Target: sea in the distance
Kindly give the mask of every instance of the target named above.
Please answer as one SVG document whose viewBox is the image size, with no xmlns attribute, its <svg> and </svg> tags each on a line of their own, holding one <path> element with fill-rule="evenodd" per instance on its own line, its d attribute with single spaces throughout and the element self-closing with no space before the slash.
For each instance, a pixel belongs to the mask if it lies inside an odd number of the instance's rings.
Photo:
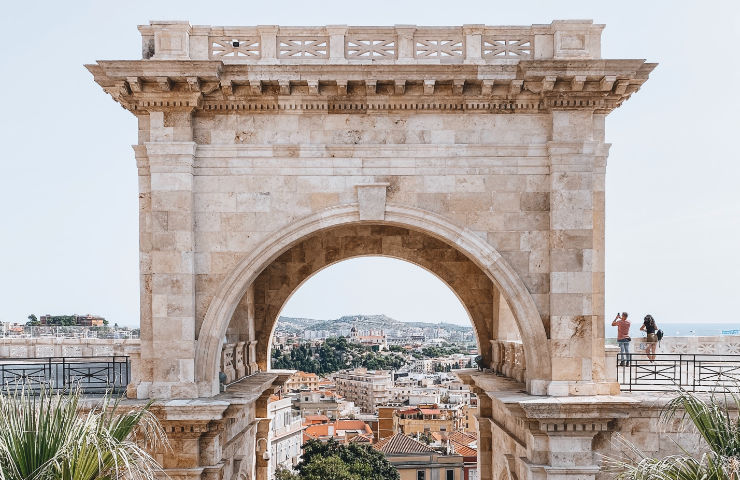
<svg viewBox="0 0 740 480">
<path fill-rule="evenodd" d="M 666 336 L 707 336 L 730 335 L 740 335 L 740 321 L 736 323 L 708 323 L 704 322 L 690 323 L 669 323 L 671 322 L 662 323 L 658 322 L 658 327 L 663 330 Z M 611 321 L 608 321 L 606 329 L 606 338 L 616 337 L 616 327 L 611 327 Z M 633 321 L 631 326 L 633 330 L 640 327 L 642 323 Z"/>
</svg>

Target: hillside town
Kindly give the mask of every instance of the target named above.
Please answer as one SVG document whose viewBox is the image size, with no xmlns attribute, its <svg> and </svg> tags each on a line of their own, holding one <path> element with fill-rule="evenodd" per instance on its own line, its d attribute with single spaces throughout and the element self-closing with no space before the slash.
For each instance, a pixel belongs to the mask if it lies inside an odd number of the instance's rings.
<svg viewBox="0 0 740 480">
<path fill-rule="evenodd" d="M 356 316 L 337 319 L 334 326 L 314 322 L 313 326 L 291 319 L 282 319 L 273 340 L 273 368 L 282 368 L 276 362 L 307 366 L 315 371 L 297 371 L 291 375 L 279 393 L 271 396 L 268 411 L 271 419 L 270 444 L 271 457 L 269 478 L 280 478 L 281 472 L 291 472 L 301 459 L 302 445 L 311 440 L 349 444 L 357 443 L 371 446 L 383 454 L 404 478 L 416 478 L 419 465 L 425 465 L 434 479 L 477 480 L 477 396 L 455 376 L 455 370 L 474 367 L 478 353 L 471 327 L 402 324 L 386 317 Z M 386 369 L 367 368 L 362 362 L 394 366 Z M 345 362 L 336 366 L 330 359 L 340 356 Z M 373 328 L 380 322 L 387 328 Z"/>
</svg>

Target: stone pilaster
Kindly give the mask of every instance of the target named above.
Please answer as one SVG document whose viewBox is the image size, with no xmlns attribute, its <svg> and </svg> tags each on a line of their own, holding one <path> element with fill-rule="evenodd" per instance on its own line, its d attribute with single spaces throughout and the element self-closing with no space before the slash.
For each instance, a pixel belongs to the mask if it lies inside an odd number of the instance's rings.
<svg viewBox="0 0 740 480">
<path fill-rule="evenodd" d="M 268 418 L 260 418 L 257 425 L 256 434 L 255 470 L 255 480 L 268 480 L 270 469 L 270 463 L 272 460 L 270 456 L 270 426 L 271 420 Z"/>
<path fill-rule="evenodd" d="M 493 472 L 492 431 L 493 425 L 491 419 L 492 411 L 491 404 L 491 399 L 486 396 L 484 391 L 479 389 L 475 389 L 476 394 L 478 395 L 479 411 L 476 417 L 478 436 L 478 449 L 477 468 L 480 479 L 491 479 Z"/>
<path fill-rule="evenodd" d="M 142 350 L 142 362 L 151 372 L 151 384 L 149 395 L 154 398 L 189 398 L 198 397 L 194 379 L 195 332 L 194 237 L 193 170 L 195 147 L 194 142 L 159 142 L 145 143 L 151 175 L 151 250 L 149 254 L 151 263 L 151 330 L 147 334 L 142 328 L 142 344 L 151 344 L 151 351 Z M 160 138 L 168 136 L 159 134 Z"/>
<path fill-rule="evenodd" d="M 553 111 L 552 141 L 548 143 L 550 166 L 550 328 L 553 379 L 549 393 L 555 395 L 588 395 L 600 393 L 612 393 L 613 388 L 605 382 L 604 357 L 603 300 L 603 174 L 607 148 L 598 136 L 603 118 L 584 111 Z"/>
</svg>

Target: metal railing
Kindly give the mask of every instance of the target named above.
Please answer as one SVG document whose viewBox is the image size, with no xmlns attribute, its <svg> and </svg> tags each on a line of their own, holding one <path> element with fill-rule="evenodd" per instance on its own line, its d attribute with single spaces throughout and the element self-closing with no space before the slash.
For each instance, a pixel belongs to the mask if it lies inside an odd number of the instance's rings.
<svg viewBox="0 0 740 480">
<path fill-rule="evenodd" d="M 130 362 L 128 356 L 110 356 L 106 357 L 62 357 L 28 358 L 0 358 L 0 381 L 3 386 L 20 386 L 25 384 L 27 388 L 38 391 L 44 388 L 50 388 L 55 391 L 66 390 L 79 387 L 84 394 L 102 394 L 109 392 L 116 394 L 124 392 L 129 381 L 130 375 Z"/>
<path fill-rule="evenodd" d="M 655 354 L 653 362 L 643 354 L 630 354 L 630 361 L 621 366 L 620 356 L 617 356 L 617 376 L 623 391 L 668 391 L 675 390 L 680 387 L 686 390 L 694 392 L 708 392 L 727 389 L 737 389 L 740 384 L 740 355 L 688 354 Z"/>
</svg>

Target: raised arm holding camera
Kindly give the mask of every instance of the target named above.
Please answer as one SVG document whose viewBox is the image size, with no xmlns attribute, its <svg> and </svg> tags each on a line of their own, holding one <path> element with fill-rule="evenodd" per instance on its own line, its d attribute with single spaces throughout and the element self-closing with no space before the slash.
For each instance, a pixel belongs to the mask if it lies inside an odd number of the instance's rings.
<svg viewBox="0 0 740 480">
<path fill-rule="evenodd" d="M 620 366 L 629 366 L 630 360 L 630 353 L 629 349 L 631 340 L 629 333 L 631 323 L 628 320 L 628 313 L 623 311 L 621 315 L 618 313 L 612 323 L 612 326 L 618 327 L 617 342 L 620 348 L 620 357 L 619 355 Z"/>
</svg>

